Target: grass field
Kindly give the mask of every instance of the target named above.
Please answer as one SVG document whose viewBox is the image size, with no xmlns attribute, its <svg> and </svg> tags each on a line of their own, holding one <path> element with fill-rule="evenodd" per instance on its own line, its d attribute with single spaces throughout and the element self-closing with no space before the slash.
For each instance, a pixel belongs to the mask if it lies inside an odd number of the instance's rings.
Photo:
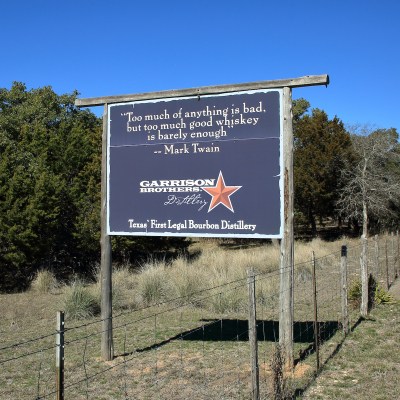
<svg viewBox="0 0 400 400">
<path fill-rule="evenodd" d="M 257 272 L 257 293 L 260 379 L 262 398 L 271 398 L 273 394 L 273 379 L 272 362 L 278 338 L 279 278 L 278 272 L 279 248 L 273 244 L 241 248 L 228 241 L 204 240 L 193 244 L 191 250 L 201 254 L 195 259 L 179 258 L 169 264 L 150 259 L 139 271 L 132 271 L 126 266 L 116 266 L 113 278 L 114 292 L 114 361 L 102 362 L 100 355 L 101 324 L 98 313 L 99 284 L 75 281 L 75 287 L 85 292 L 73 291 L 74 285 L 55 282 L 51 276 L 37 278 L 29 292 L 0 296 L 0 308 L 2 317 L 0 321 L 0 399 L 55 398 L 55 322 L 56 311 L 66 307 L 65 388 L 65 399 L 189 399 L 250 399 L 250 369 L 247 318 L 247 291 L 246 270 L 253 266 Z M 301 392 L 313 378 L 316 362 L 312 331 L 313 310 L 310 259 L 312 250 L 316 252 L 319 314 L 321 334 L 321 365 L 325 364 L 343 341 L 340 325 L 340 246 L 343 242 L 326 242 L 315 240 L 310 243 L 296 243 L 295 298 L 295 355 L 298 360 L 294 372 L 286 376 L 285 390 L 288 395 Z M 347 241 L 349 245 L 349 279 L 357 279 L 358 272 L 359 244 L 355 241 Z M 95 302 L 88 315 L 71 306 L 71 297 L 79 306 L 84 295 L 85 304 Z M 356 324 L 358 317 L 358 310 L 351 310 L 351 323 Z M 364 322 L 353 333 L 349 341 L 358 333 Z"/>
<path fill-rule="evenodd" d="M 380 305 L 373 309 L 368 319 L 362 322 L 346 340 L 340 350 L 326 365 L 316 380 L 306 392 L 304 399 L 370 399 L 390 400 L 399 398 L 400 388 L 400 357 L 399 353 L 400 333 L 400 301 L 396 303 Z"/>
</svg>

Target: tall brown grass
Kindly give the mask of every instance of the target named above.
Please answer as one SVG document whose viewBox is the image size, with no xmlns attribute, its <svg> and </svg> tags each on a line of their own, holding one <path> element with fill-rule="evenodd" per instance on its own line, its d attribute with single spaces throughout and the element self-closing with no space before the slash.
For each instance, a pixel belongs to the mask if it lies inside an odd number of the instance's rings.
<svg viewBox="0 0 400 400">
<path fill-rule="evenodd" d="M 220 246 L 219 242 L 207 240 L 199 240 L 196 247 L 201 250 L 200 256 L 191 261 L 188 257 L 181 256 L 171 262 L 153 259 L 143 264 L 139 272 L 132 272 L 128 266 L 115 268 L 113 275 L 114 308 L 146 306 L 173 299 L 179 304 L 191 304 L 195 306 L 205 306 L 219 313 L 224 312 L 236 312 L 246 308 L 247 294 L 246 281 L 247 271 L 251 266 L 258 273 L 272 273 L 267 279 L 260 280 L 257 286 L 257 298 L 265 305 L 276 304 L 276 297 L 279 290 L 279 274 L 280 246 L 276 243 L 266 244 L 246 249 L 229 249 Z M 340 246 L 345 240 L 338 242 L 326 242 L 320 239 L 315 239 L 309 242 L 295 242 L 295 264 L 300 276 L 306 277 L 311 274 L 311 254 L 313 250 L 318 258 L 341 251 Z M 198 292 L 211 288 L 215 288 L 215 296 L 199 296 Z M 221 288 L 229 282 L 237 282 L 228 287 Z M 97 285 L 99 287 L 99 278 Z"/>
<path fill-rule="evenodd" d="M 31 289 L 35 292 L 43 294 L 52 292 L 58 288 L 59 284 L 53 272 L 48 270 L 43 269 L 43 270 L 38 271 L 36 275 L 31 284 Z"/>
</svg>

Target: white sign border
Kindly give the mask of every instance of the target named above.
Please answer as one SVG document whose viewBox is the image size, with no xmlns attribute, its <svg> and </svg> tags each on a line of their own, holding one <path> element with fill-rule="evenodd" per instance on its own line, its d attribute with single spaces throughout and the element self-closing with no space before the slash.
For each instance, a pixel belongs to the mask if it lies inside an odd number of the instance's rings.
<svg viewBox="0 0 400 400">
<path fill-rule="evenodd" d="M 241 91 L 230 92 L 206 95 L 201 95 L 201 98 L 220 97 L 232 96 L 244 94 L 264 93 L 275 92 L 279 92 L 279 113 L 280 127 L 279 140 L 280 154 L 279 158 L 280 170 L 279 180 L 280 202 L 280 233 L 275 235 L 254 233 L 256 234 L 229 234 L 207 233 L 202 232 L 198 234 L 194 233 L 168 232 L 170 231 L 158 232 L 128 231 L 118 232 L 110 230 L 110 209 L 109 211 L 110 197 L 109 185 L 110 179 L 110 111 L 111 107 L 120 106 L 122 105 L 164 102 L 189 99 L 199 97 L 194 95 L 182 97 L 162 97 L 155 99 L 131 101 L 109 104 L 107 106 L 107 113 L 108 117 L 107 124 L 107 165 L 106 202 L 107 200 L 106 208 L 107 214 L 106 223 L 107 235 L 114 236 L 135 236 L 150 237 L 155 236 L 160 237 L 198 237 L 221 238 L 239 238 L 262 239 L 282 239 L 284 228 L 284 206 L 283 179 L 284 173 L 283 168 L 284 164 L 283 155 L 283 88 L 273 88 L 269 89 L 260 89 Z"/>
</svg>

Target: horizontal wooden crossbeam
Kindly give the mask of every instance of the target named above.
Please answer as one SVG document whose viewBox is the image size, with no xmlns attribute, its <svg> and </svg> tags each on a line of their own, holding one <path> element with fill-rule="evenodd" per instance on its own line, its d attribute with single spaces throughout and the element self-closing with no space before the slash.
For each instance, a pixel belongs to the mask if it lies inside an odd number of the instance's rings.
<svg viewBox="0 0 400 400">
<path fill-rule="evenodd" d="M 325 85 L 329 85 L 329 75 L 321 75 L 307 76 L 296 78 L 245 83 L 226 85 L 210 86 L 194 88 L 173 90 L 123 95 L 76 99 L 74 104 L 79 107 L 97 106 L 107 104 L 120 103 L 132 101 L 147 100 L 162 98 L 187 97 L 189 96 L 206 95 L 219 94 L 231 92 L 252 90 L 278 88 L 289 87 L 299 87 Z"/>
</svg>

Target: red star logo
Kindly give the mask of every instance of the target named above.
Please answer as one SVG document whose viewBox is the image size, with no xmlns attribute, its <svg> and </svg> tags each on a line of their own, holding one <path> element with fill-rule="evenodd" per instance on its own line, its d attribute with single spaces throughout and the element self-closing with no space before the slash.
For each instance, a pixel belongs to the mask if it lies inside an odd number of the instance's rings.
<svg viewBox="0 0 400 400">
<path fill-rule="evenodd" d="M 203 187 L 202 189 L 212 196 L 212 199 L 208 211 L 209 212 L 214 209 L 217 205 L 221 204 L 233 212 L 234 210 L 231 203 L 230 196 L 243 186 L 226 186 L 224 180 L 223 176 L 221 171 L 220 171 L 217 183 L 215 187 Z"/>
</svg>

